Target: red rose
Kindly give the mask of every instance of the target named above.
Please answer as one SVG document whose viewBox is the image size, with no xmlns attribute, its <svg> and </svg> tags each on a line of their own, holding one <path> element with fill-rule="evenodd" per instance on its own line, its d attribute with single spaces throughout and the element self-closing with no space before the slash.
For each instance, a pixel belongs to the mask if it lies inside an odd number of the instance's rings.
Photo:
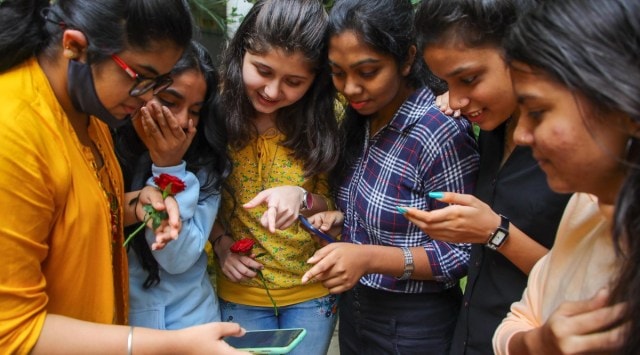
<svg viewBox="0 0 640 355">
<path fill-rule="evenodd" d="M 157 177 L 153 178 L 154 182 L 156 183 L 159 189 L 165 193 L 172 195 L 176 195 L 176 194 L 185 190 L 186 186 L 184 182 L 180 179 L 174 176 L 167 174 L 162 173 Z"/>
<path fill-rule="evenodd" d="M 186 187 L 184 181 L 172 175 L 162 173 L 158 176 L 153 178 L 154 183 L 155 182 L 162 194 L 163 200 L 169 196 L 173 196 L 180 192 L 184 191 Z M 130 240 L 142 230 L 144 229 L 148 221 L 152 219 L 152 225 L 154 230 L 158 228 L 162 223 L 162 221 L 167 219 L 168 215 L 166 211 L 157 211 L 152 205 L 148 204 L 143 206 L 146 213 L 143 223 L 140 224 L 137 229 L 128 236 L 123 245 L 126 247 Z"/>
<path fill-rule="evenodd" d="M 230 251 L 234 253 L 241 254 L 250 254 L 253 246 L 256 242 L 252 239 L 248 238 L 244 238 L 242 239 L 237 241 L 230 247 Z"/>
<path fill-rule="evenodd" d="M 246 255 L 250 255 L 253 247 L 255 243 L 255 240 L 248 238 L 244 238 L 237 241 L 231 245 L 230 250 L 232 253 Z M 278 309 L 276 303 L 271 295 L 268 287 L 267 286 L 266 281 L 261 269 L 254 270 L 257 274 L 262 282 L 268 296 L 273 306 L 275 316 L 278 317 Z M 263 253 L 254 256 L 257 258 L 265 254 Z"/>
</svg>

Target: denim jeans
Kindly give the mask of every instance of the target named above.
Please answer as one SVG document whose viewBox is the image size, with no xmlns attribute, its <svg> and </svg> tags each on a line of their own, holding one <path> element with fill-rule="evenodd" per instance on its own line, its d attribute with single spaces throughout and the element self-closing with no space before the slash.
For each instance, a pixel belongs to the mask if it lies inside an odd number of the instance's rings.
<svg viewBox="0 0 640 355">
<path fill-rule="evenodd" d="M 452 335 L 460 308 L 461 290 L 457 287 L 438 293 L 408 294 L 376 290 L 359 284 L 351 290 L 341 295 L 340 306 L 339 342 L 341 355 L 416 354 L 448 354 Z"/>
<path fill-rule="evenodd" d="M 261 307 L 249 306 L 220 300 L 221 313 L 223 321 L 237 322 L 247 330 L 302 328 L 307 329 L 307 334 L 299 344 L 290 354 L 295 355 L 325 355 L 328 349 L 336 323 L 337 315 L 336 309 L 337 305 L 337 296 L 329 295 L 323 297 L 292 305 L 278 307 L 278 317 L 276 317 L 272 307 Z"/>
</svg>

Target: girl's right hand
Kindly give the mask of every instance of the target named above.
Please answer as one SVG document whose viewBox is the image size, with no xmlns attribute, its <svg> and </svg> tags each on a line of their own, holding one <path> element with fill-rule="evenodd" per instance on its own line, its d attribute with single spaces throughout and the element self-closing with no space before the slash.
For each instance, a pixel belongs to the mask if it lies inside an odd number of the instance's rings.
<svg viewBox="0 0 640 355">
<path fill-rule="evenodd" d="M 517 350 L 511 346 L 525 346 L 529 354 L 572 354 L 595 353 L 614 353 L 620 349 L 626 336 L 628 323 L 621 323 L 626 304 L 620 303 L 612 306 L 608 305 L 609 292 L 602 288 L 592 299 L 577 301 L 567 301 L 561 304 L 551 315 L 547 321 L 540 327 L 525 333 L 516 334 L 509 346 L 511 350 Z"/>
<path fill-rule="evenodd" d="M 254 259 L 255 255 L 249 256 L 237 254 L 230 251 L 230 248 L 234 241 L 231 237 L 224 235 L 217 246 L 215 246 L 215 250 L 219 264 L 224 274 L 233 282 L 237 282 L 254 278 L 257 274 L 255 270 L 263 269 L 263 265 Z"/>
<path fill-rule="evenodd" d="M 460 117 L 461 112 L 458 108 L 458 110 L 453 110 L 449 105 L 449 90 L 441 95 L 437 96 L 435 100 L 435 104 L 441 111 L 447 115 L 454 117 Z"/>
<path fill-rule="evenodd" d="M 407 211 L 403 216 L 434 239 L 452 243 L 473 243 L 484 244 L 493 231 L 500 225 L 500 216 L 488 205 L 473 195 L 444 192 L 439 201 L 451 204 L 446 207 L 429 211 L 424 211 L 409 207 L 402 207 Z"/>
<path fill-rule="evenodd" d="M 184 130 L 168 108 L 151 101 L 141 108 L 137 119 L 134 119 L 134 127 L 138 135 L 148 149 L 152 162 L 157 166 L 161 167 L 174 166 L 179 164 L 194 138 L 196 133 L 196 128 L 190 119 L 188 129 Z"/>
<path fill-rule="evenodd" d="M 184 353 L 197 354 L 202 353 L 221 354 L 238 355 L 251 353 L 238 350 L 233 348 L 222 339 L 228 336 L 238 337 L 242 336 L 247 332 L 239 324 L 231 322 L 214 322 L 186 328 L 176 331 L 180 333 L 182 346 Z"/>
</svg>

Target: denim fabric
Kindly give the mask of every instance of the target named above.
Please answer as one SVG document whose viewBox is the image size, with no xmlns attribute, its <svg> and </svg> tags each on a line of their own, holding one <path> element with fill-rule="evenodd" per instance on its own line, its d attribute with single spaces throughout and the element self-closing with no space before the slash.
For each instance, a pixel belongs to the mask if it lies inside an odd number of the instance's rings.
<svg viewBox="0 0 640 355">
<path fill-rule="evenodd" d="M 456 287 L 437 293 L 407 294 L 376 290 L 359 284 L 341 296 L 340 306 L 339 342 L 341 355 L 414 354 L 424 355 L 429 354 L 440 355 L 448 353 L 461 299 L 461 290 Z"/>
<path fill-rule="evenodd" d="M 286 306 L 278 307 L 279 317 L 275 317 L 273 308 L 249 306 L 225 301 L 220 298 L 220 306 L 223 321 L 230 321 L 238 323 L 247 330 L 302 328 L 307 329 L 307 335 L 289 355 L 326 355 L 337 320 L 337 296 L 329 295 L 323 297 L 300 303 Z"/>
</svg>

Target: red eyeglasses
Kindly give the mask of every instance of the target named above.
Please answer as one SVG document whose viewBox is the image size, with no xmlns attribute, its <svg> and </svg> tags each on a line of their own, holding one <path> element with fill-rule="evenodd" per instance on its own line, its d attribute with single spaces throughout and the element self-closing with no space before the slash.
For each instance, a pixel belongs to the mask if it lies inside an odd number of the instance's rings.
<svg viewBox="0 0 640 355">
<path fill-rule="evenodd" d="M 129 91 L 129 95 L 133 97 L 139 96 L 153 89 L 154 95 L 170 86 L 173 82 L 170 73 L 160 75 L 154 78 L 149 78 L 137 73 L 118 56 L 112 53 L 111 57 L 130 77 L 136 81 Z"/>
</svg>

